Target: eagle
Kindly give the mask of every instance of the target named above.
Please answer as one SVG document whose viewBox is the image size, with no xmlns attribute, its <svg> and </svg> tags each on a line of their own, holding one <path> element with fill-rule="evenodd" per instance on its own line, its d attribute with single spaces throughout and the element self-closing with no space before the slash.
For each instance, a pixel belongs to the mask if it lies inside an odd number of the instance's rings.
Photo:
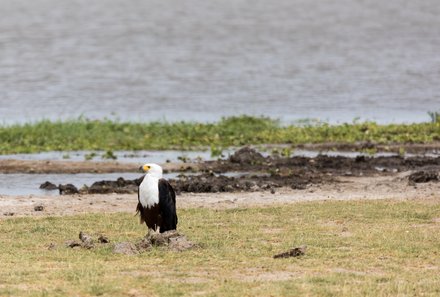
<svg viewBox="0 0 440 297">
<path fill-rule="evenodd" d="M 138 189 L 138 202 L 136 210 L 140 215 L 140 222 L 142 225 L 145 221 L 149 234 L 151 230 L 156 231 L 163 232 L 176 229 L 178 220 L 176 210 L 176 195 L 174 190 L 168 181 L 162 177 L 163 173 L 162 167 L 156 164 L 148 163 L 140 167 L 140 170 L 146 173 Z"/>
</svg>

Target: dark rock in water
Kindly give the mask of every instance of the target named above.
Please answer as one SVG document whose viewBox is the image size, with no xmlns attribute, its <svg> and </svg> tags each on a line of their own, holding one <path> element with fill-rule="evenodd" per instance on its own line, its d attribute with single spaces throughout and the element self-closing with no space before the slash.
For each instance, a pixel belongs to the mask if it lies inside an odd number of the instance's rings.
<svg viewBox="0 0 440 297">
<path fill-rule="evenodd" d="M 55 190 L 59 188 L 54 184 L 48 181 L 44 182 L 46 183 L 41 184 L 39 188 L 41 189 L 48 190 Z"/>
<path fill-rule="evenodd" d="M 304 255 L 307 249 L 307 246 L 305 245 L 301 245 L 303 246 L 296 247 L 286 252 L 281 253 L 273 256 L 273 258 L 281 258 L 296 257 Z"/>
<path fill-rule="evenodd" d="M 143 179 L 143 175 L 142 177 L 134 180 L 126 180 L 120 176 L 116 181 L 104 180 L 95 182 L 91 186 L 87 188 L 87 193 L 94 194 L 121 193 L 119 194 L 128 193 L 133 193 L 137 192 L 138 187 Z"/>
<path fill-rule="evenodd" d="M 260 153 L 253 149 L 249 147 L 244 147 L 232 154 L 229 159 L 230 163 L 248 164 L 259 164 L 264 163 L 265 159 Z"/>
<path fill-rule="evenodd" d="M 79 192 L 77 188 L 72 184 L 68 184 L 64 185 L 61 184 L 58 186 L 60 195 L 65 195 L 78 194 Z"/>
<path fill-rule="evenodd" d="M 34 211 L 43 211 L 44 209 L 44 205 L 43 204 L 39 204 L 34 206 Z"/>
<path fill-rule="evenodd" d="M 440 179 L 440 177 L 439 172 L 431 170 L 430 171 L 424 170 L 420 171 L 418 171 L 411 174 L 408 178 L 410 183 L 424 183 L 434 181 L 439 181 Z"/>
</svg>

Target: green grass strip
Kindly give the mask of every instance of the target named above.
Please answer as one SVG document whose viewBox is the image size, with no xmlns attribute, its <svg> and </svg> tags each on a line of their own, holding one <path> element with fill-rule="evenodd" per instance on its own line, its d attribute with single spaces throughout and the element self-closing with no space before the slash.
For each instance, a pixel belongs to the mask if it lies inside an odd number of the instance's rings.
<svg viewBox="0 0 440 297">
<path fill-rule="evenodd" d="M 294 144 L 334 142 L 343 143 L 353 143 L 359 141 L 369 141 L 381 144 L 400 143 L 430 143 L 440 140 L 440 121 L 414 124 L 395 124 L 381 125 L 371 122 L 332 125 L 324 123 L 305 125 L 282 125 L 276 120 L 264 117 L 240 116 L 225 118 L 215 123 L 178 122 L 174 123 L 162 122 L 138 123 L 121 122 L 108 120 L 94 120 L 80 119 L 68 121 L 58 121 L 54 122 L 46 120 L 34 123 L 25 124 L 7 125 L 0 127 L 0 154 L 17 153 L 29 153 L 47 151 L 87 150 L 155 150 L 174 149 L 189 150 L 207 146 L 220 147 L 240 146 L 250 144 Z"/>
<path fill-rule="evenodd" d="M 104 214 L 87 214 L 74 216 L 35 218 L 13 218 L 0 220 L 0 296 L 440 296 L 439 254 L 440 244 L 440 204 L 411 201 L 398 202 L 388 201 L 329 201 L 300 203 L 282 206 L 220 210 L 200 208 L 179 210 L 179 230 L 201 247 L 179 253 L 157 248 L 139 255 L 121 255 L 112 253 L 112 244 L 123 241 L 136 242 L 146 233 L 146 228 L 130 213 Z M 81 230 L 96 238 L 101 232 L 108 236 L 111 242 L 91 250 L 66 248 L 64 241 L 77 238 Z M 272 259 L 273 255 L 303 244 L 308 246 L 306 254 L 300 258 Z"/>
</svg>

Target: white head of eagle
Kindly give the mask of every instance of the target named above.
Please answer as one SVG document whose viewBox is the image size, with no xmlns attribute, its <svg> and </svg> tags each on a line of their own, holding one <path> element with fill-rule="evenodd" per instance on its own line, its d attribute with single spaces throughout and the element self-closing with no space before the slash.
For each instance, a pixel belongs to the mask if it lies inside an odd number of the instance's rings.
<svg viewBox="0 0 440 297">
<path fill-rule="evenodd" d="M 162 167 L 156 164 L 148 163 L 139 168 L 146 173 L 138 189 L 138 200 L 137 211 L 140 215 L 140 223 L 146 223 L 148 229 L 157 230 L 162 233 L 169 230 L 175 230 L 177 226 L 176 201 L 176 196 L 174 190 L 167 180 L 162 177 L 163 173 Z"/>
</svg>

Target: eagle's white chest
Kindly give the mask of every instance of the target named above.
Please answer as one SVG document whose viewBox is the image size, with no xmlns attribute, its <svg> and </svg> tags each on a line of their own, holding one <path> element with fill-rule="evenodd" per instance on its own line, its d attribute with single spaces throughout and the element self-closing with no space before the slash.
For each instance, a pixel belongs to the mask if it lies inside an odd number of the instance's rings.
<svg viewBox="0 0 440 297">
<path fill-rule="evenodd" d="M 140 185 L 139 190 L 139 200 L 143 207 L 148 208 L 154 206 L 154 205 L 159 203 L 159 189 L 158 185 L 159 179 L 153 176 L 151 176 L 147 174 Z"/>
</svg>

